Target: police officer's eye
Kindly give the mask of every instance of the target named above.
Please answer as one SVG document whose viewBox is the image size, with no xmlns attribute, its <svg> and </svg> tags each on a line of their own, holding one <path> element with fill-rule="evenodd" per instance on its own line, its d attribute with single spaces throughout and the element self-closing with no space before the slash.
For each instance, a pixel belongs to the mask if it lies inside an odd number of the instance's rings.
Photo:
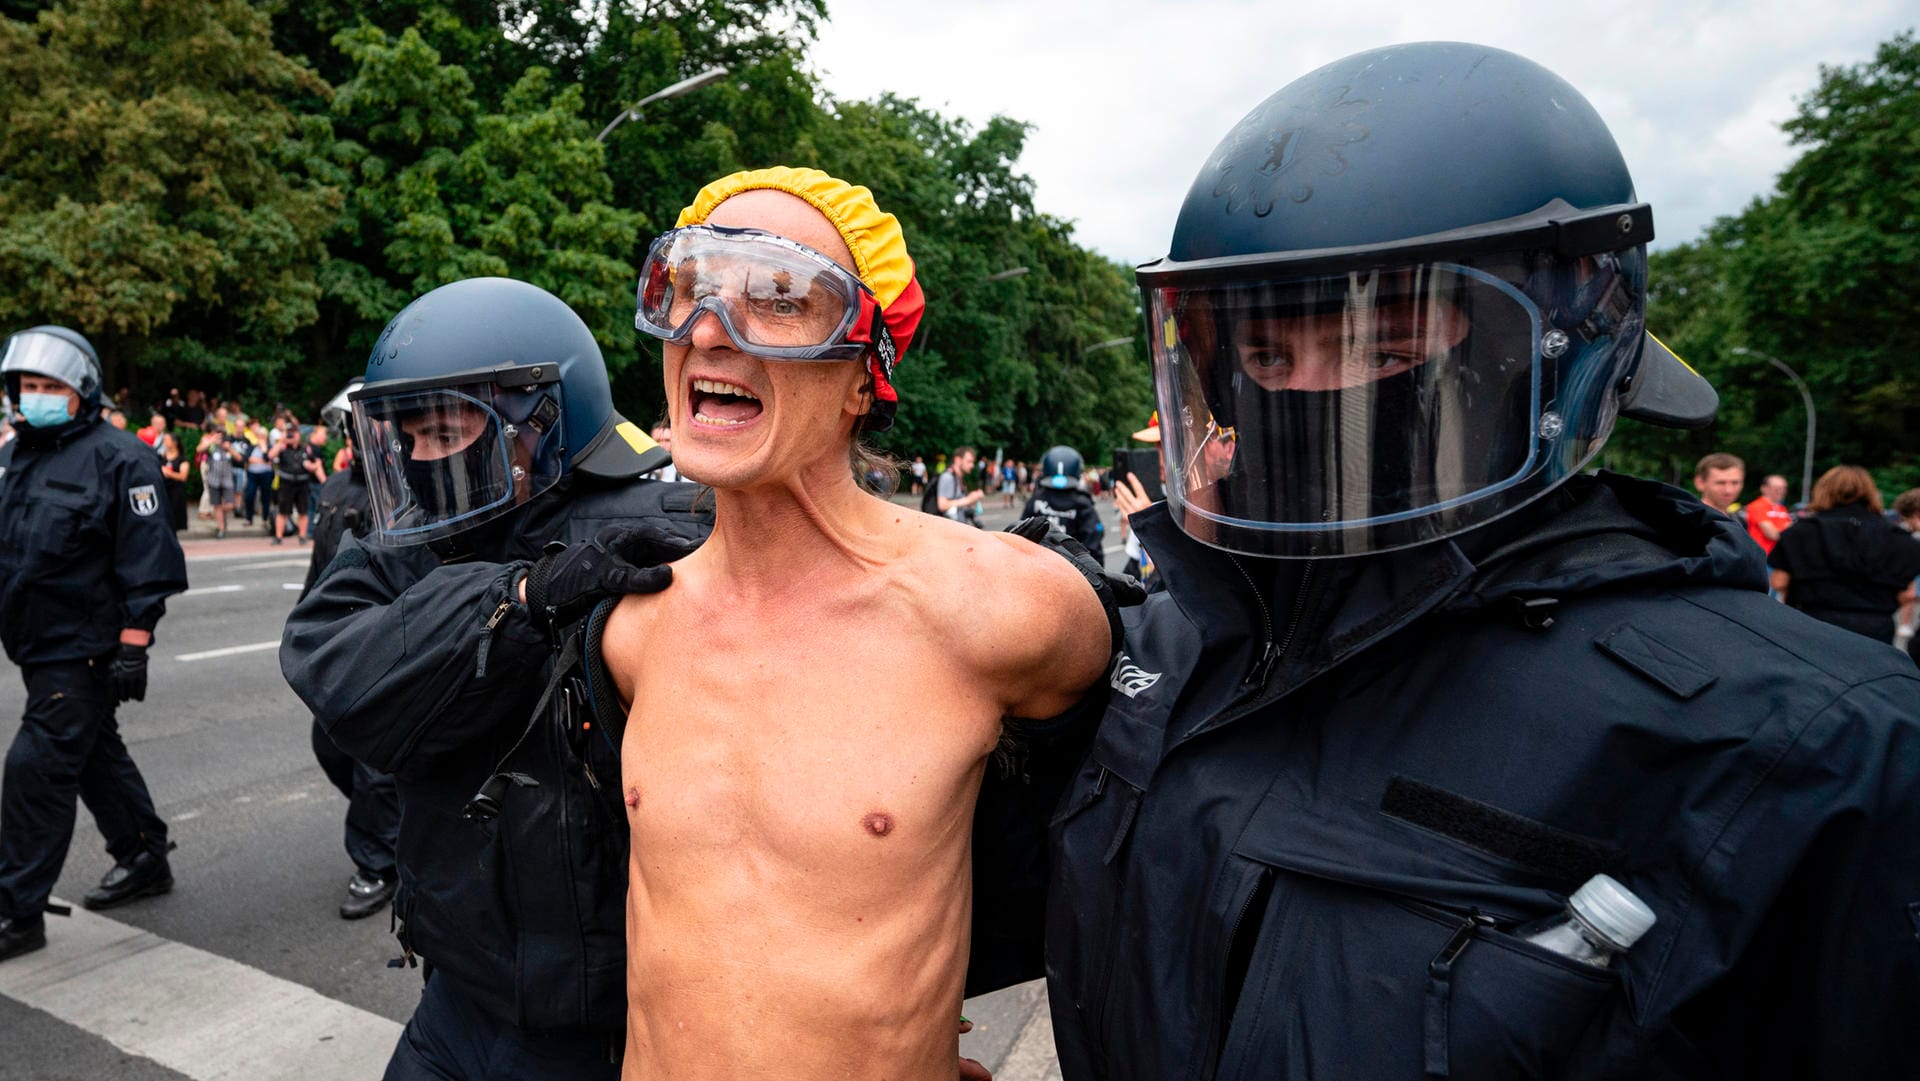
<svg viewBox="0 0 1920 1081">
<path fill-rule="evenodd" d="M 1262 369 L 1270 369 L 1288 366 L 1291 362 L 1289 354 L 1282 350 L 1269 348 L 1255 348 L 1243 352 L 1243 361 Z"/>
</svg>

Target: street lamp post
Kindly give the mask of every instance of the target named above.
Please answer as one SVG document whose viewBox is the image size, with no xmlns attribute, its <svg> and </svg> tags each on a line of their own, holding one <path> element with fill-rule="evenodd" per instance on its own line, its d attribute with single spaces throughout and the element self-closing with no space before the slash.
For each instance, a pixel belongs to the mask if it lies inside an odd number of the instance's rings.
<svg viewBox="0 0 1920 1081">
<path fill-rule="evenodd" d="M 1809 388 L 1805 382 L 1791 367 L 1772 355 L 1743 346 L 1732 346 L 1729 351 L 1736 355 L 1756 357 L 1765 360 L 1789 377 L 1801 395 L 1806 415 L 1806 431 L 1803 461 L 1802 490 L 1802 503 L 1811 502 L 1811 495 L 1816 427 L 1815 405 Z"/>
<path fill-rule="evenodd" d="M 725 66 L 717 66 L 666 87 L 634 103 L 615 116 L 596 137 L 596 141 L 604 143 L 610 133 L 620 124 L 629 120 L 637 120 L 641 109 L 646 105 L 685 94 L 725 78 L 729 73 Z"/>
</svg>

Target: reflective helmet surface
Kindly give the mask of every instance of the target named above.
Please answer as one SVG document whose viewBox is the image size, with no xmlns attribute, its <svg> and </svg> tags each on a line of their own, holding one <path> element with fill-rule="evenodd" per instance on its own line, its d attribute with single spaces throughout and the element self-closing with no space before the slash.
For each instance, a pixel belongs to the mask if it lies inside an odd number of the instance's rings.
<svg viewBox="0 0 1920 1081">
<path fill-rule="evenodd" d="M 1084 470 L 1084 462 L 1080 453 L 1071 446 L 1058 445 L 1049 449 L 1041 459 L 1038 484 L 1057 489 L 1071 489 L 1079 486 Z"/>
<path fill-rule="evenodd" d="M 0 364 L 7 394 L 15 402 L 19 401 L 19 375 L 26 372 L 60 380 L 78 393 L 86 407 L 98 408 L 102 394 L 102 374 L 98 355 L 89 341 L 77 331 L 54 325 L 41 325 L 14 334 L 8 339 Z"/>
<path fill-rule="evenodd" d="M 558 297 L 532 284 L 504 278 L 474 278 L 445 285 L 416 299 L 391 320 L 372 349 L 362 386 L 348 394 L 375 514 L 375 538 L 386 544 L 413 544 L 455 534 L 510 511 L 573 472 L 623 478 L 636 477 L 668 460 L 649 438 L 615 411 L 603 358 L 587 324 Z"/>
<path fill-rule="evenodd" d="M 1653 222 L 1603 121 L 1579 92 L 1544 68 L 1512 53 L 1463 43 L 1431 42 L 1378 49 L 1339 60 L 1288 84 L 1239 121 L 1206 162 L 1180 209 L 1167 258 L 1142 267 L 1173 516 L 1197 540 L 1248 554 L 1290 557 L 1354 555 L 1412 545 L 1459 533 L 1523 506 L 1573 474 L 1597 452 L 1619 412 L 1682 427 L 1710 422 L 1716 401 L 1711 388 L 1644 332 L 1646 253 Z"/>
</svg>

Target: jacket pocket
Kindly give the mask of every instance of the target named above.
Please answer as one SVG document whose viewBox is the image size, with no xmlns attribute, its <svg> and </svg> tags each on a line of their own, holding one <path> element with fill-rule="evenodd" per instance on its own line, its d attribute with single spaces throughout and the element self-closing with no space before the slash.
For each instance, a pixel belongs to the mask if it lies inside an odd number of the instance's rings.
<svg viewBox="0 0 1920 1081">
<path fill-rule="evenodd" d="M 1478 1081 L 1580 1077 L 1610 1011 L 1625 1008 L 1620 973 L 1572 961 L 1510 935 L 1512 926 L 1550 911 L 1554 895 L 1470 877 L 1426 881 L 1418 872 L 1432 856 L 1379 842 L 1341 852 L 1302 851 L 1298 832 L 1277 843 L 1262 843 L 1251 829 L 1238 854 L 1270 869 L 1274 880 L 1263 918 L 1236 936 L 1247 960 L 1237 988 L 1223 993 L 1218 1078 L 1266 1081 L 1275 1077 L 1463 1078 Z"/>
</svg>

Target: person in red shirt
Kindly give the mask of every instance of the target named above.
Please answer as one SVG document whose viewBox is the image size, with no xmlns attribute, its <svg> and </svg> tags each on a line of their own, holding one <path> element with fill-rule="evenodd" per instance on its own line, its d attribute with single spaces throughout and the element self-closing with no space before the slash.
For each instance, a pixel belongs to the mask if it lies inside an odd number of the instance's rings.
<svg viewBox="0 0 1920 1081">
<path fill-rule="evenodd" d="M 1794 521 L 1791 509 L 1784 504 L 1788 486 L 1786 478 L 1779 475 L 1770 475 L 1763 480 L 1761 495 L 1748 503 L 1744 509 L 1748 533 L 1764 552 L 1771 553 L 1780 536 Z"/>
</svg>

